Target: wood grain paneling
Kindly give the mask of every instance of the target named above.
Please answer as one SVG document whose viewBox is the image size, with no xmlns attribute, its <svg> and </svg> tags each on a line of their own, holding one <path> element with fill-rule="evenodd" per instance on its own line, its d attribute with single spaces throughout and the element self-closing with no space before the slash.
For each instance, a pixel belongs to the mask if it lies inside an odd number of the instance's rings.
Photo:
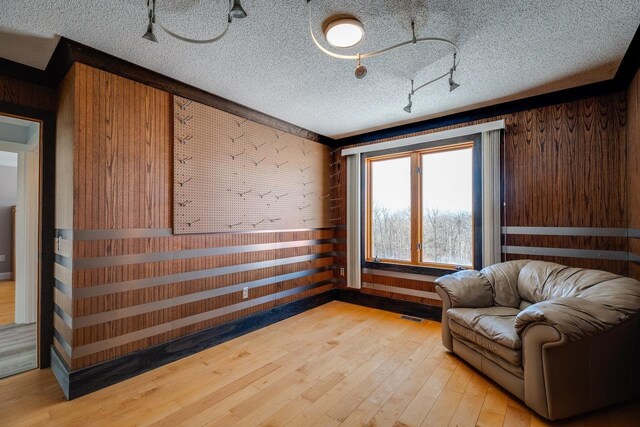
<svg viewBox="0 0 640 427">
<path fill-rule="evenodd" d="M 626 152 L 627 148 L 626 133 L 627 111 L 625 92 L 611 94 L 458 124 L 401 136 L 410 137 L 502 119 L 506 122 L 502 159 L 503 198 L 506 204 L 503 215 L 503 226 L 627 228 L 627 170 L 633 168 L 627 165 Z M 508 245 L 627 251 L 627 239 L 586 237 L 534 236 L 507 236 Z M 508 259 L 535 258 L 573 266 L 607 270 L 620 274 L 628 274 L 628 262 L 591 259 L 523 256 L 509 255 Z M 344 194 L 347 184 L 340 174 L 340 180 L 331 185 L 338 185 L 337 194 Z M 389 138 L 358 144 L 363 145 L 397 139 Z M 332 161 L 345 165 L 336 152 Z M 398 294 L 377 292 L 391 298 L 399 298 Z M 345 218 L 346 212 L 342 210 L 341 217 Z"/>
<path fill-rule="evenodd" d="M 56 111 L 56 93 L 54 89 L 10 77 L 0 74 L 0 103 L 6 103 L 35 109 L 50 112 Z"/>
<path fill-rule="evenodd" d="M 640 229 L 640 72 L 637 72 L 630 84 L 627 90 L 627 113 L 628 117 L 627 134 L 627 165 L 626 163 L 628 184 L 627 188 L 628 200 L 629 229 Z M 631 238 L 629 244 L 629 249 L 630 253 L 640 256 L 640 238 Z M 640 263 L 636 262 L 629 262 L 629 275 L 640 280 Z"/>
<path fill-rule="evenodd" d="M 58 162 L 66 166 L 58 171 L 59 204 L 55 213 L 60 236 L 57 254 L 56 331 L 55 347 L 72 371 L 116 358 L 299 299 L 333 290 L 334 229 L 321 229 L 297 231 L 152 237 L 126 237 L 131 230 L 160 230 L 173 228 L 173 102 L 170 93 L 76 62 L 60 86 Z M 121 230 L 121 235 L 94 240 L 72 239 L 73 234 L 83 230 L 99 234 L 106 230 Z M 185 252 L 229 247 L 234 249 L 224 254 L 182 256 Z M 238 286 L 251 282 L 248 299 L 243 299 Z M 195 273 L 205 276 L 185 280 L 179 275 Z M 236 285 L 233 291 L 217 292 L 213 297 L 205 292 L 225 289 Z M 326 167 L 326 159 L 317 158 L 318 167 Z M 149 261 L 146 257 L 161 256 L 159 261 Z M 242 251 L 243 245 L 254 249 Z M 215 310 L 231 307 L 223 312 Z"/>
</svg>

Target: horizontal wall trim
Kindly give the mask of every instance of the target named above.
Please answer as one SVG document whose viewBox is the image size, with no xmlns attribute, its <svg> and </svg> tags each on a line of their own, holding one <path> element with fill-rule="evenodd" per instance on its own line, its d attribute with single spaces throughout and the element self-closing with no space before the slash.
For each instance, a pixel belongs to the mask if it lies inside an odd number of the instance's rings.
<svg viewBox="0 0 640 427">
<path fill-rule="evenodd" d="M 75 318 L 73 319 L 60 316 L 70 328 L 77 329 L 146 313 L 178 306 L 238 292 L 242 292 L 243 288 L 247 288 L 252 289 L 315 275 L 321 273 L 335 269 L 334 265 L 320 268 L 312 269 L 286 274 L 280 275 L 258 280 L 239 283 L 228 286 L 222 287 L 161 300 L 153 302 L 99 313 Z"/>
<path fill-rule="evenodd" d="M 58 341 L 62 348 L 69 357 L 71 357 L 72 352 L 72 348 L 71 346 L 58 331 L 54 328 L 54 338 Z"/>
<path fill-rule="evenodd" d="M 603 228 L 581 227 L 532 227 L 506 226 L 502 228 L 502 234 L 515 235 L 538 235 L 561 236 L 582 236 L 605 237 L 627 237 L 630 233 L 632 229 L 622 228 Z"/>
<path fill-rule="evenodd" d="M 154 252 L 122 255 L 90 258 L 75 258 L 72 260 L 61 255 L 56 255 L 56 260 L 60 260 L 62 265 L 66 266 L 70 265 L 73 270 L 110 267 L 135 264 L 196 258 L 210 256 L 234 254 L 263 251 L 285 249 L 339 243 L 340 239 L 316 239 L 312 240 L 304 240 L 258 244 L 231 246 L 224 246 L 209 248 L 182 250 L 176 251 Z"/>
<path fill-rule="evenodd" d="M 413 296 L 422 298 L 426 298 L 436 300 L 440 300 L 440 297 L 434 292 L 425 291 L 385 285 L 367 282 L 362 282 L 362 287 L 367 289 L 371 289 L 381 291 L 398 294 Z"/>
<path fill-rule="evenodd" d="M 54 288 L 58 290 L 63 294 L 71 298 L 73 294 L 71 286 L 68 285 L 59 280 L 60 279 L 55 278 L 54 281 Z"/>
<path fill-rule="evenodd" d="M 174 234 L 172 228 L 143 228 L 141 229 L 94 229 L 84 230 L 56 229 L 56 236 L 66 240 L 84 241 L 107 240 L 138 238 L 178 237 L 185 236 L 190 236 L 193 234 Z M 336 229 L 339 227 L 322 227 L 318 228 L 309 228 L 293 229 L 271 230 L 239 231 L 222 232 L 199 234 L 197 235 L 217 235 L 271 233 L 297 232 L 331 230 Z"/>
<path fill-rule="evenodd" d="M 633 238 L 640 238 L 640 229 L 633 228 L 629 228 L 631 229 L 628 229 L 628 237 Z"/>
<path fill-rule="evenodd" d="M 629 255 L 629 261 L 636 263 L 640 263 L 640 255 L 630 252 Z"/>
<path fill-rule="evenodd" d="M 71 328 L 73 323 L 73 318 L 69 315 L 59 306 L 55 303 L 54 304 L 54 312 L 63 322 L 64 323 Z"/>
<path fill-rule="evenodd" d="M 626 261 L 629 259 L 629 254 L 625 251 L 616 251 L 581 249 L 557 248 L 534 247 L 516 246 L 502 246 L 502 253 L 507 254 L 532 255 L 579 258 L 600 259 Z"/>
<path fill-rule="evenodd" d="M 389 271 L 385 270 L 366 268 L 362 268 L 362 274 L 370 274 L 372 275 L 389 277 L 405 279 L 432 283 L 439 277 L 429 275 L 425 275 L 412 273 Z"/>
<path fill-rule="evenodd" d="M 446 130 L 412 137 L 396 139 L 395 140 L 359 146 L 342 150 L 342 156 L 346 156 L 404 147 L 410 147 L 414 145 L 422 144 L 428 142 L 467 136 L 489 131 L 503 129 L 506 127 L 504 119 L 495 121 Z"/>
<path fill-rule="evenodd" d="M 113 348 L 143 339 L 195 324 L 263 304 L 291 296 L 327 285 L 333 284 L 333 281 L 329 280 L 310 284 L 298 287 L 284 291 L 216 309 L 147 328 L 141 330 L 81 346 L 73 349 L 71 357 L 75 359 L 95 353 Z"/>
<path fill-rule="evenodd" d="M 229 274 L 245 272 L 265 268 L 280 266 L 336 256 L 339 253 L 333 252 L 322 253 L 307 255 L 264 261 L 220 267 L 161 276 L 157 276 L 146 278 L 114 283 L 97 285 L 73 289 L 73 299 L 79 299 L 135 290 L 181 282 L 207 278 Z"/>
</svg>

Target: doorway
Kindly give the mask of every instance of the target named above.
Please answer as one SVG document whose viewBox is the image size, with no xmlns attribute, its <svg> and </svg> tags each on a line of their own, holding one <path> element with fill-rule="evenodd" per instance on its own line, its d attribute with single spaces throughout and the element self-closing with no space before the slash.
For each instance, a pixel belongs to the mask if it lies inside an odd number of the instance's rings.
<svg viewBox="0 0 640 427">
<path fill-rule="evenodd" d="M 41 127 L 40 122 L 27 120 L 15 117 L 0 115 L 0 379 L 38 367 L 38 297 L 40 288 L 39 265 L 39 237 L 40 161 Z"/>
</svg>

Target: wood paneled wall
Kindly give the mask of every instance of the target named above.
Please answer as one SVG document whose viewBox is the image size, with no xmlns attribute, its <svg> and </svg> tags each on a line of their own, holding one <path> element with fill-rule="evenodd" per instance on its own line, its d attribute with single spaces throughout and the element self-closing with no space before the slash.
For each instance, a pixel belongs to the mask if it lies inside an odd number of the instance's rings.
<svg viewBox="0 0 640 427">
<path fill-rule="evenodd" d="M 629 251 L 632 258 L 629 264 L 629 275 L 640 280 L 640 70 L 635 76 L 628 88 L 627 93 L 627 113 L 628 117 L 627 134 L 627 155 L 628 205 L 629 227 L 631 234 L 629 240 Z"/>
<path fill-rule="evenodd" d="M 503 226 L 555 227 L 585 227 L 626 229 L 628 222 L 627 210 L 626 123 L 627 110 L 625 92 L 540 108 L 407 135 L 409 137 L 502 119 L 507 123 L 504 138 L 502 179 L 504 183 L 503 196 L 506 203 L 503 216 Z M 555 248 L 627 251 L 627 239 L 618 237 L 505 235 L 504 245 Z M 573 266 L 600 269 L 620 274 L 628 274 L 628 261 L 620 260 L 504 254 L 506 260 L 526 258 L 547 260 Z M 399 288 L 408 288 L 432 291 L 433 283 L 398 279 L 394 284 Z M 336 197 L 342 197 L 346 189 L 344 172 L 336 175 Z M 343 172 L 347 164 L 337 151 L 333 160 Z M 378 295 L 400 298 L 398 293 L 375 291 Z M 389 282 L 388 278 L 367 277 L 377 283 Z M 346 213 L 341 211 L 342 224 L 346 224 Z M 374 293 L 369 288 L 361 292 Z M 437 304 L 432 301 L 424 301 L 428 304 Z"/>
<path fill-rule="evenodd" d="M 200 330 L 289 302 L 334 289 L 334 229 L 179 236 L 172 235 L 173 120 L 172 97 L 169 93 L 76 62 L 61 86 L 58 122 L 58 206 L 56 211 L 58 234 L 56 269 L 55 346 L 71 370 L 76 370 L 175 339 Z M 249 287 L 249 299 L 242 299 L 242 289 Z"/>
<path fill-rule="evenodd" d="M 51 112 L 56 111 L 56 93 L 54 89 L 44 86 L 34 84 L 6 76 L 0 74 L 0 102 L 12 104 Z"/>
</svg>

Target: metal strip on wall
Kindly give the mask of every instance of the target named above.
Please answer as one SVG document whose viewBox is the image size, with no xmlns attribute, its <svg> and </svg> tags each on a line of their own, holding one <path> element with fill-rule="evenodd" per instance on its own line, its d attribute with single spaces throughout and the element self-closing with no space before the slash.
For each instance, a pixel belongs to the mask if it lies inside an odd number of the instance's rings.
<svg viewBox="0 0 640 427">
<path fill-rule="evenodd" d="M 532 227 L 506 226 L 502 228 L 502 234 L 519 235 L 539 235 L 562 236 L 579 236 L 602 237 L 627 237 L 629 230 L 625 228 L 602 228 L 580 227 Z"/>
<path fill-rule="evenodd" d="M 56 255 L 56 262 L 68 268 L 75 270 L 110 267 L 126 265 L 186 259 L 210 256 L 234 254 L 272 250 L 286 249 L 319 245 L 338 243 L 339 239 L 315 239 L 311 240 L 304 240 L 258 244 L 233 246 L 223 246 L 210 248 L 194 249 L 175 251 L 141 253 L 104 257 L 72 259 L 60 255 Z"/>
<path fill-rule="evenodd" d="M 534 247 L 514 246 L 502 246 L 502 252 L 506 254 L 532 255 L 565 257 L 599 259 L 627 261 L 629 258 L 629 254 L 625 251 L 610 251 L 579 249 L 557 248 Z"/>
<path fill-rule="evenodd" d="M 158 325 L 137 331 L 78 347 L 73 350 L 72 357 L 77 358 L 130 343 L 139 340 L 205 321 L 241 310 L 249 308 L 297 294 L 334 283 L 330 280 L 328 280 L 303 286 L 250 300 L 191 316 Z"/>
<path fill-rule="evenodd" d="M 223 287 L 162 300 L 104 312 L 72 319 L 68 317 L 60 316 L 70 328 L 77 329 L 124 318 L 195 302 L 204 300 L 237 292 L 242 292 L 243 288 L 247 288 L 252 289 L 314 275 L 335 269 L 334 265 L 320 268 L 312 269 L 281 275 L 271 277 L 248 282 L 244 282 Z"/>
<path fill-rule="evenodd" d="M 86 241 L 99 240 L 109 240 L 138 238 L 177 237 L 184 236 L 174 234 L 171 228 L 146 228 L 144 229 L 103 229 L 81 230 L 59 229 L 55 230 L 56 236 L 66 240 Z M 279 230 L 263 230 L 234 232 L 212 233 L 210 234 L 244 234 L 267 233 L 299 232 L 310 231 L 332 230 L 339 227 L 325 227 L 323 228 L 312 228 Z"/>
<path fill-rule="evenodd" d="M 425 291 L 391 286 L 367 282 L 362 282 L 363 288 L 365 288 L 398 294 L 413 296 L 422 298 L 426 298 L 434 300 L 440 300 L 440 297 L 434 292 Z"/>
<path fill-rule="evenodd" d="M 264 268 L 274 267 L 336 256 L 339 253 L 333 252 L 324 253 L 277 259 L 265 261 L 227 266 L 162 276 L 159 276 L 107 284 L 98 285 L 81 288 L 75 288 L 73 292 L 73 298 L 76 299 L 86 298 L 116 293 L 181 282 L 235 273 L 239 273 Z"/>
<path fill-rule="evenodd" d="M 628 237 L 633 238 L 640 238 L 640 229 L 639 229 L 632 228 L 628 229 Z"/>
<path fill-rule="evenodd" d="M 71 358 L 73 353 L 72 347 L 56 329 L 54 329 L 54 337 L 60 344 L 67 355 Z"/>
</svg>

